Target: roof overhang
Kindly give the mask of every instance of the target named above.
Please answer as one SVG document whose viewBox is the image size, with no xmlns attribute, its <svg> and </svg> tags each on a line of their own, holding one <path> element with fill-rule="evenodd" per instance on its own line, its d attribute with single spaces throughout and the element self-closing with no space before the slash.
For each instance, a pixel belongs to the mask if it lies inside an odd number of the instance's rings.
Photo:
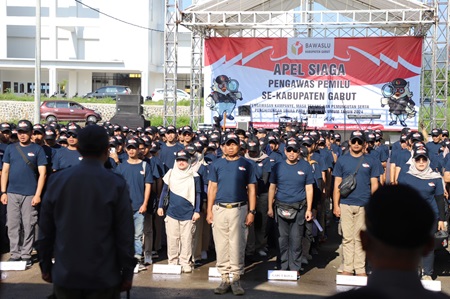
<svg viewBox="0 0 450 299">
<path fill-rule="evenodd" d="M 354 28 L 369 27 L 380 28 L 398 35 L 410 34 L 413 30 L 415 35 L 424 35 L 435 21 L 434 14 L 434 8 L 414 0 L 314 0 L 319 4 L 326 8 L 326 10 L 308 10 L 300 7 L 299 1 L 269 0 L 201 0 L 182 11 L 182 17 L 181 24 L 189 28 L 214 30 L 223 36 L 229 35 L 229 32 L 245 29 L 291 29 L 295 27 L 295 30 L 300 31 L 304 28 L 327 28 L 331 29 L 342 28 Z"/>
</svg>

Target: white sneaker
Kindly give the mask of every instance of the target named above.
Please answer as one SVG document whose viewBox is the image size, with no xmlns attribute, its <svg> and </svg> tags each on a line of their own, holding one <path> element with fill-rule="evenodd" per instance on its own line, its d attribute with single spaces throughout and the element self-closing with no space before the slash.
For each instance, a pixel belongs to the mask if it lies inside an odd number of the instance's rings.
<svg viewBox="0 0 450 299">
<path fill-rule="evenodd" d="M 135 267 L 133 272 L 136 274 L 139 273 L 139 263 L 137 263 Z"/>
<path fill-rule="evenodd" d="M 202 251 L 201 254 L 201 258 L 202 260 L 206 260 L 208 258 L 207 251 Z"/>
<path fill-rule="evenodd" d="M 263 250 L 262 249 L 258 251 L 258 255 L 264 257 L 268 256 L 267 255 L 267 253 Z"/>
<path fill-rule="evenodd" d="M 190 266 L 182 266 L 182 272 L 185 273 L 191 273 L 192 271 L 192 267 Z"/>
<path fill-rule="evenodd" d="M 427 275 L 423 275 L 421 279 L 422 280 L 433 280 L 431 276 Z"/>
</svg>

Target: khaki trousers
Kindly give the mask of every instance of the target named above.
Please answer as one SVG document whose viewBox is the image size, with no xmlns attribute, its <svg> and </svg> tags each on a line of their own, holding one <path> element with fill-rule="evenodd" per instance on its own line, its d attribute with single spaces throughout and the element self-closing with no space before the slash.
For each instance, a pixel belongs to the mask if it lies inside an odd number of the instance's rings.
<svg viewBox="0 0 450 299">
<path fill-rule="evenodd" d="M 214 205 L 213 208 L 213 222 L 212 227 L 214 242 L 215 244 L 217 267 L 220 274 L 227 274 L 231 273 L 239 275 L 244 275 L 245 250 L 247 239 L 248 229 L 245 222 L 248 211 L 247 206 L 238 207 L 229 209 Z"/>
<path fill-rule="evenodd" d="M 365 229 L 365 212 L 364 207 L 342 204 L 340 204 L 341 214 L 342 240 L 342 244 L 344 263 L 344 271 L 351 272 L 355 271 L 355 274 L 359 274 L 366 273 L 365 268 L 365 252 L 363 251 L 360 236 L 360 231 Z"/>
<path fill-rule="evenodd" d="M 195 226 L 192 220 L 179 221 L 174 219 L 167 215 L 165 219 L 165 223 L 167 238 L 167 246 L 168 264 L 178 265 L 185 266 L 190 266 L 190 261 L 192 254 L 192 250 L 193 238 L 195 230 Z"/>
<path fill-rule="evenodd" d="M 211 234 L 211 229 L 210 225 L 206 222 L 206 215 L 204 211 L 206 210 L 206 202 L 204 202 L 200 214 L 200 218 L 196 222 L 196 228 L 194 236 L 193 247 L 193 253 L 194 261 L 201 261 L 201 251 L 208 251 L 209 247 L 210 240 Z"/>
</svg>

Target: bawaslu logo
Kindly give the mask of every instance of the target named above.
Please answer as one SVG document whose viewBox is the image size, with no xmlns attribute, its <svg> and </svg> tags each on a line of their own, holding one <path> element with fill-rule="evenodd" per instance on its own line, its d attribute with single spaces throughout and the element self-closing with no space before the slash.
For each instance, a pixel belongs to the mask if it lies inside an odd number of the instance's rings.
<svg viewBox="0 0 450 299">
<path fill-rule="evenodd" d="M 334 50 L 335 42 L 333 38 L 291 38 L 287 40 L 287 53 L 289 59 L 302 59 L 307 60 L 316 59 L 329 60 L 334 58 Z"/>
</svg>

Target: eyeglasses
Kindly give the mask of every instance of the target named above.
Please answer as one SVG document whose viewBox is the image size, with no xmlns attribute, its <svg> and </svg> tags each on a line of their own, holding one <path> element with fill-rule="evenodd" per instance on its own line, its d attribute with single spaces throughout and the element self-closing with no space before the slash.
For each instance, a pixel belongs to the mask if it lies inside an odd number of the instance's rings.
<svg viewBox="0 0 450 299">
<path fill-rule="evenodd" d="M 77 134 L 72 133 L 68 133 L 67 136 L 69 138 L 73 137 L 71 138 L 77 138 Z"/>
<path fill-rule="evenodd" d="M 287 148 L 286 150 L 289 154 L 291 152 L 298 153 L 298 150 L 291 148 Z"/>
<path fill-rule="evenodd" d="M 363 143 L 364 142 L 359 139 L 355 139 L 357 138 L 354 139 L 350 141 L 353 145 L 357 143 L 358 145 L 362 145 Z"/>
<path fill-rule="evenodd" d="M 185 132 L 181 135 L 185 136 L 189 136 L 192 134 L 188 132 Z"/>
</svg>

